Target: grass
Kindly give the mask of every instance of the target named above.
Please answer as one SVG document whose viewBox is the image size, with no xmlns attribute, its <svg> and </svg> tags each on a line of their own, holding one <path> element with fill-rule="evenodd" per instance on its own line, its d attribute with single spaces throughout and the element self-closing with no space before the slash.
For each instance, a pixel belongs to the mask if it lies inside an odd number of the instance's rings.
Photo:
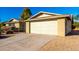
<svg viewBox="0 0 79 59">
<path fill-rule="evenodd" d="M 73 30 L 79 30 L 79 27 L 77 27 Z"/>
</svg>

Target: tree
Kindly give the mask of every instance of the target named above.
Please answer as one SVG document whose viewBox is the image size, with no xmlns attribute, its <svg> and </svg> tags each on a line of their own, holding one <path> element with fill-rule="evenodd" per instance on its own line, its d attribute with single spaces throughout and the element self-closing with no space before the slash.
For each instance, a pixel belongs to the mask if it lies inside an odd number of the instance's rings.
<svg viewBox="0 0 79 59">
<path fill-rule="evenodd" d="M 1 34 L 1 18 L 0 20 L 0 36 Z"/>
<path fill-rule="evenodd" d="M 32 14 L 29 8 L 25 7 L 27 8 L 24 8 L 24 10 L 21 16 L 21 19 L 26 20 L 32 15 Z"/>
<path fill-rule="evenodd" d="M 1 34 L 1 23 L 0 25 L 0 36 Z"/>
<path fill-rule="evenodd" d="M 79 14 L 77 15 L 75 15 L 73 16 L 74 20 L 79 20 Z"/>
</svg>

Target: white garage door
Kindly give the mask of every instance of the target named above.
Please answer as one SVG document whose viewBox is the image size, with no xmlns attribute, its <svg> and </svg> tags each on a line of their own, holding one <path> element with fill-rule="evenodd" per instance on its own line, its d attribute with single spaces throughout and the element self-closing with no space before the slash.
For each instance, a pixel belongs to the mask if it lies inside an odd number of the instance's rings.
<svg viewBox="0 0 79 59">
<path fill-rule="evenodd" d="M 58 34 L 57 29 L 57 21 L 55 20 L 51 21 L 45 21 L 35 22 L 31 22 L 31 33 L 42 34 L 57 35 Z"/>
</svg>

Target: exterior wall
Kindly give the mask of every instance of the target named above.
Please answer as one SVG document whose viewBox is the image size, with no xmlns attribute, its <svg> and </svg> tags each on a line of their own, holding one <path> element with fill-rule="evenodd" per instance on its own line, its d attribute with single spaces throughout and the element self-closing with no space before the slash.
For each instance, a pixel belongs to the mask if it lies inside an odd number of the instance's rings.
<svg viewBox="0 0 79 59">
<path fill-rule="evenodd" d="M 7 23 L 6 26 L 16 26 L 16 28 L 19 28 L 20 27 L 19 22 L 18 23 L 14 23 L 18 21 L 18 20 L 14 19 L 10 22 L 15 22 L 13 23 Z"/>
<path fill-rule="evenodd" d="M 57 24 L 57 20 L 52 20 L 50 21 L 41 21 L 35 22 L 31 22 L 31 33 L 42 34 L 54 35 L 58 35 L 58 30 L 57 32 L 58 29 Z"/>
<path fill-rule="evenodd" d="M 51 16 L 51 15 L 46 14 L 42 14 L 37 17 L 36 18 L 44 17 Z"/>
<path fill-rule="evenodd" d="M 15 27 L 18 28 L 20 28 L 20 24 L 19 23 L 15 23 Z"/>
<path fill-rule="evenodd" d="M 56 33 L 53 35 L 64 36 L 68 33 L 71 32 L 71 21 L 67 21 L 67 25 L 65 20 L 68 20 L 66 18 L 62 18 L 60 19 L 54 20 L 56 21 L 55 23 L 52 19 L 51 23 L 50 21 L 40 21 L 34 22 L 36 21 L 32 22 L 26 22 L 26 33 L 33 33 L 31 30 L 35 31 L 33 32 L 35 33 L 42 34 L 46 33 L 44 34 L 51 34 Z M 39 31 L 45 31 L 43 33 Z M 40 29 L 43 28 L 42 30 Z M 50 24 L 49 25 L 49 23 L 50 23 Z M 47 24 L 47 25 L 46 26 L 46 24 Z M 33 26 L 32 27 L 32 25 L 33 25 Z M 50 29 L 47 29 L 48 28 Z M 52 28 L 52 29 L 51 30 L 51 28 Z M 54 30 L 55 30 L 55 31 L 54 32 Z"/>
<path fill-rule="evenodd" d="M 30 22 L 26 22 L 26 31 L 24 32 L 29 33 L 30 33 L 30 29 L 31 31 L 30 26 Z"/>
<path fill-rule="evenodd" d="M 60 19 L 56 20 L 58 21 L 58 35 L 61 36 L 65 36 L 65 18 Z"/>
<path fill-rule="evenodd" d="M 67 35 L 69 33 L 72 31 L 72 24 L 71 20 L 67 20 L 68 19 L 64 20 L 67 22 L 65 24 L 66 26 L 65 30 L 67 31 L 65 31 Z"/>
<path fill-rule="evenodd" d="M 19 22 L 17 23 L 6 24 L 6 26 L 15 26 L 16 28 L 20 28 L 20 26 Z"/>
<path fill-rule="evenodd" d="M 9 24 L 6 24 L 6 26 L 9 26 Z"/>
</svg>

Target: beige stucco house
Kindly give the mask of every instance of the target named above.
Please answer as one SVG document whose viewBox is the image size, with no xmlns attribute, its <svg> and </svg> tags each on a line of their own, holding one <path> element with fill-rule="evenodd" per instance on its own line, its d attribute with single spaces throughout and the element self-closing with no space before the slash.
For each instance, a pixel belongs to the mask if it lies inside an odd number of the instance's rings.
<svg viewBox="0 0 79 59">
<path fill-rule="evenodd" d="M 25 32 L 26 28 L 26 21 L 22 19 L 17 20 L 13 18 L 11 20 L 5 23 L 7 25 L 5 26 L 15 27 L 19 29 L 20 30 L 18 31 Z"/>
<path fill-rule="evenodd" d="M 6 26 L 16 26 L 14 27 L 19 28 L 20 27 L 19 22 L 20 21 L 13 18 L 12 19 L 7 22 L 6 21 Z"/>
<path fill-rule="evenodd" d="M 72 20 L 70 15 L 65 15 L 52 13 L 44 12 L 40 12 L 31 17 L 29 21 L 26 21 L 26 33 L 31 33 L 40 34 L 53 35 L 64 36 L 71 32 L 72 30 Z"/>
</svg>

